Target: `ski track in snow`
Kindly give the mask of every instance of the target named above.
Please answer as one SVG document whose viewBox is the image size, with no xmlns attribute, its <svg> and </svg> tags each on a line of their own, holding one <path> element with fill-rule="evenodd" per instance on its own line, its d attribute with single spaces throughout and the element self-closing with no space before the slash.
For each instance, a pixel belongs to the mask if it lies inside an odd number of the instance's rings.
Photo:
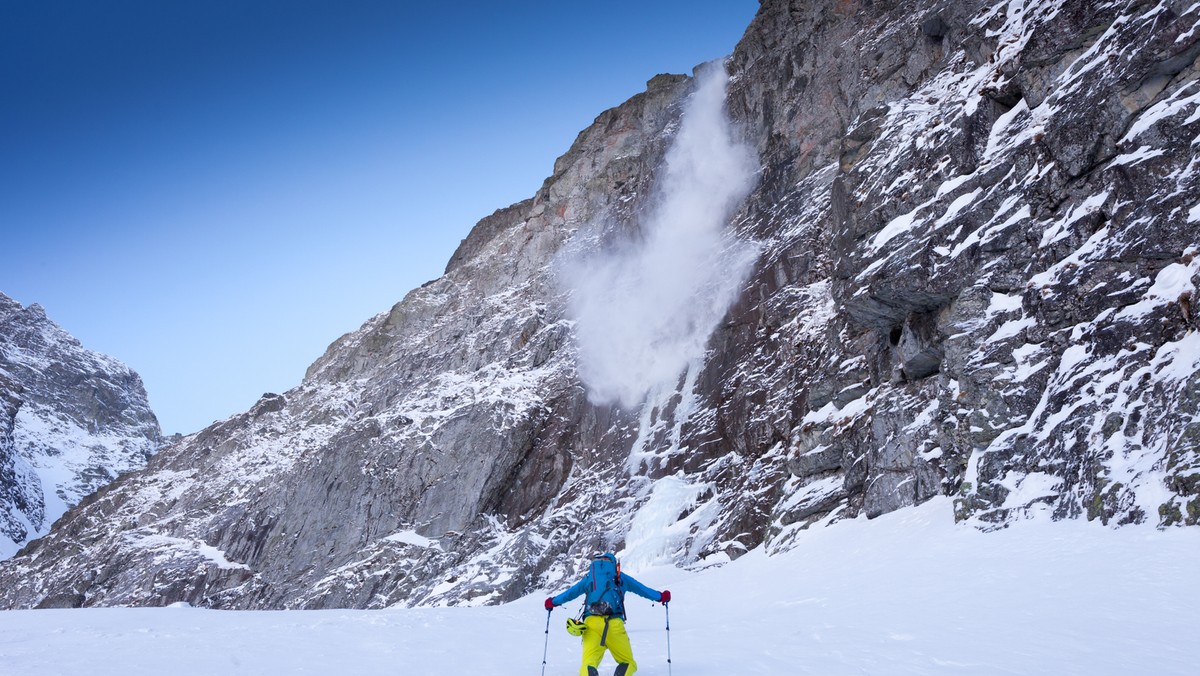
<svg viewBox="0 0 1200 676">
<path fill-rule="evenodd" d="M 1194 674 L 1190 630 L 1200 619 L 1200 586 L 1191 567 L 1200 555 L 1200 533 L 1194 529 L 1159 530 L 1136 526 L 1113 530 L 1083 521 L 1030 520 L 990 534 L 954 524 L 950 499 L 940 498 L 916 508 L 799 533 L 794 550 L 769 558 L 759 549 L 722 568 L 691 572 L 665 567 L 630 572 L 651 586 L 671 589 L 671 672 L 693 676 L 736 674 L 1154 674 Z M 7 611 L 0 613 L 0 671 L 1 675 L 56 674 L 122 675 L 299 674 L 466 673 L 539 674 L 547 620 L 540 601 L 551 589 L 509 604 L 495 607 L 304 611 L 217 611 L 189 608 Z M 641 675 L 668 674 L 664 608 L 635 598 L 630 601 L 630 632 Z M 561 626 L 576 609 L 573 605 L 552 613 L 546 674 L 561 676 L 578 673 L 579 646 Z M 606 656 L 602 674 L 615 666 Z"/>
</svg>

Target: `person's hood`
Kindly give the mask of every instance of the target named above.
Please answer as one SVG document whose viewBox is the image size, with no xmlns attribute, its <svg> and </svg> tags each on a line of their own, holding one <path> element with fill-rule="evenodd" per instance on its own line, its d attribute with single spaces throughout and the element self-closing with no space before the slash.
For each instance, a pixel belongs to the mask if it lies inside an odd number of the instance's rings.
<svg viewBox="0 0 1200 676">
<path fill-rule="evenodd" d="M 594 560 L 598 560 L 603 558 L 611 561 L 615 566 L 618 562 L 614 553 L 610 552 L 603 552 L 605 553 L 598 554 L 593 557 Z"/>
</svg>

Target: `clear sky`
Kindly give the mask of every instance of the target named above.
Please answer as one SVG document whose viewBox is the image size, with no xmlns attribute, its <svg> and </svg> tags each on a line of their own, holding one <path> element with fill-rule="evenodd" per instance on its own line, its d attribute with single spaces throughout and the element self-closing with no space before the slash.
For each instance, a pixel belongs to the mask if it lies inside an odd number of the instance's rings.
<svg viewBox="0 0 1200 676">
<path fill-rule="evenodd" d="M 36 0 L 0 0 L 0 290 L 23 304 L 41 303 L 50 317 L 92 349 L 118 358 L 140 373 L 165 433 L 189 433 L 251 406 L 265 391 L 281 392 L 299 384 L 308 365 L 334 340 L 441 273 L 458 243 L 483 215 L 533 195 L 573 140 L 599 113 L 638 93 L 657 72 L 689 73 L 696 64 L 730 53 L 759 6 L 756 0 L 610 0 L 606 2 L 433 2 L 337 0 Z"/>
</svg>

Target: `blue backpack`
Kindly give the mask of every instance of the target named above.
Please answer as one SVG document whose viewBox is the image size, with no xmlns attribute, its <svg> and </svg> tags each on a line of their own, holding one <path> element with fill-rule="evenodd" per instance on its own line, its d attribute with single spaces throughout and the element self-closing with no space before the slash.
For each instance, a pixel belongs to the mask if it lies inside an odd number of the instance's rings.
<svg viewBox="0 0 1200 676">
<path fill-rule="evenodd" d="M 590 615 L 624 617 L 623 602 L 623 590 L 621 580 L 620 564 L 610 555 L 603 555 L 593 560 L 589 573 L 591 583 L 586 593 L 585 600 L 585 614 Z"/>
</svg>

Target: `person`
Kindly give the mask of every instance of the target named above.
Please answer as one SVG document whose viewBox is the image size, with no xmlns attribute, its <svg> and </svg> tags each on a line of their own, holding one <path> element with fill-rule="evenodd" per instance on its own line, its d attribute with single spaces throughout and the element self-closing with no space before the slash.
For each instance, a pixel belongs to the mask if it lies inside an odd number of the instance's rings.
<svg viewBox="0 0 1200 676">
<path fill-rule="evenodd" d="M 598 676 L 598 666 L 607 648 L 618 665 L 613 676 L 632 676 L 637 669 L 629 639 L 625 629 L 626 616 L 623 595 L 628 591 L 654 602 L 669 603 L 672 598 L 669 590 L 657 591 L 646 586 L 631 576 L 621 572 L 619 561 L 612 552 L 595 554 L 587 573 L 579 582 L 560 594 L 546 599 L 545 608 L 550 611 L 586 593 L 583 616 L 581 676 Z"/>
</svg>

